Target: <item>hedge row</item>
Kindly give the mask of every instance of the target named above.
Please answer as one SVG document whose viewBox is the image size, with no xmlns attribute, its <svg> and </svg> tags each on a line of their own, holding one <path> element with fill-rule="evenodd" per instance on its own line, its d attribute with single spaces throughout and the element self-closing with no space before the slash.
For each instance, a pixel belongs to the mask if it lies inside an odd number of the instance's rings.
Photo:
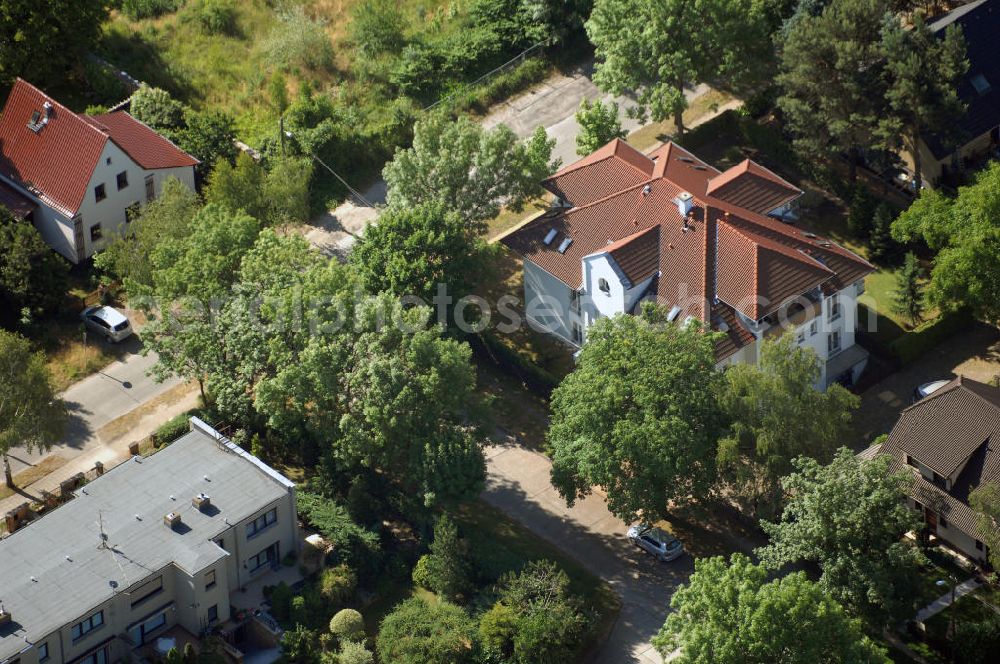
<svg viewBox="0 0 1000 664">
<path fill-rule="evenodd" d="M 951 336 L 973 323 L 975 319 L 966 311 L 960 310 L 955 312 L 945 313 L 934 319 L 926 322 L 888 344 L 888 349 L 895 358 L 904 365 L 915 360 Z"/>
</svg>

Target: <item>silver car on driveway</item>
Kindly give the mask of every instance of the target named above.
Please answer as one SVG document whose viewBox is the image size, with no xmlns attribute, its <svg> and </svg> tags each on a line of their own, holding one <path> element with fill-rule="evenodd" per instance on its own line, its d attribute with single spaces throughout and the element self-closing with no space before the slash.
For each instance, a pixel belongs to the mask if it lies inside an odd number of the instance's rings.
<svg viewBox="0 0 1000 664">
<path fill-rule="evenodd" d="M 634 544 L 645 551 L 657 557 L 660 561 L 667 562 L 679 558 L 684 552 L 683 544 L 677 538 L 662 530 L 645 524 L 638 523 L 631 526 L 627 532 L 628 539 Z"/>
<path fill-rule="evenodd" d="M 114 343 L 120 342 L 132 335 L 133 331 L 129 322 L 125 315 L 110 306 L 93 306 L 85 309 L 80 316 L 87 329 L 101 336 Z"/>
</svg>

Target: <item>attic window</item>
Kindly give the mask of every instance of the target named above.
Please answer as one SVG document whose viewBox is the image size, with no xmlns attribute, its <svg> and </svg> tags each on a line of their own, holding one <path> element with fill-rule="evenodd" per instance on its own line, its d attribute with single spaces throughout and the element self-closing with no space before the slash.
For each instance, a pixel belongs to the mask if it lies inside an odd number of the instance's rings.
<svg viewBox="0 0 1000 664">
<path fill-rule="evenodd" d="M 561 243 L 558 248 L 558 252 L 561 254 L 564 254 L 572 243 L 573 242 L 572 238 L 566 237 Z"/>
<path fill-rule="evenodd" d="M 547 246 L 551 244 L 559 232 L 555 229 L 550 229 L 543 239 L 543 243 Z"/>
<path fill-rule="evenodd" d="M 32 112 L 30 120 L 26 126 L 31 130 L 37 134 L 43 125 L 43 123 L 41 120 L 41 113 L 37 110 Z"/>
<path fill-rule="evenodd" d="M 970 83 L 976 91 L 978 95 L 982 96 L 989 92 L 992 89 L 990 84 L 983 74 L 976 74 L 970 79 Z"/>
<path fill-rule="evenodd" d="M 601 277 L 598 281 L 598 287 L 600 291 L 605 293 L 610 294 L 610 286 L 608 281 Z"/>
<path fill-rule="evenodd" d="M 32 125 L 37 125 L 39 121 L 41 115 L 39 111 L 38 112 L 37 110 L 32 112 L 30 123 Z"/>
</svg>

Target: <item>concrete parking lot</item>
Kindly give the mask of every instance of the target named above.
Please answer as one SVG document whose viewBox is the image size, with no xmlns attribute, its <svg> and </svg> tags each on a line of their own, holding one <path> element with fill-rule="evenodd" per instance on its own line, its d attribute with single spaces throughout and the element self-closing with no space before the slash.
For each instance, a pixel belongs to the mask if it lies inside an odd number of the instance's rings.
<svg viewBox="0 0 1000 664">
<path fill-rule="evenodd" d="M 887 433 L 895 423 L 901 410 L 910 405 L 914 390 L 917 386 L 934 380 L 954 378 L 959 375 L 983 382 L 987 382 L 1000 373 L 1000 331 L 996 327 L 983 324 L 977 324 L 946 340 L 916 361 L 880 381 L 861 395 L 862 401 L 859 411 L 855 414 L 855 429 L 858 435 L 851 443 L 855 449 L 861 449 L 882 433 Z"/>
</svg>

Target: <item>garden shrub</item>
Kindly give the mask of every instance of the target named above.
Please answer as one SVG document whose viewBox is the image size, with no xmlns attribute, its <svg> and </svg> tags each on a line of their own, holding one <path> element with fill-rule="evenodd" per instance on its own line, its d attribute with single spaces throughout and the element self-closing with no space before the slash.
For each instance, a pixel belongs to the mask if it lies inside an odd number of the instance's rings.
<svg viewBox="0 0 1000 664">
<path fill-rule="evenodd" d="M 168 92 L 160 88 L 143 85 L 131 97 L 129 112 L 136 119 L 157 130 L 178 128 L 182 126 L 184 119 L 184 108 L 182 104 L 174 99 Z"/>
<path fill-rule="evenodd" d="M 196 0 L 186 8 L 184 16 L 185 20 L 192 20 L 203 33 L 211 35 L 234 35 L 238 32 L 237 27 L 237 12 L 234 0 Z"/>
<path fill-rule="evenodd" d="M 334 548 L 339 561 L 345 563 L 354 570 L 360 583 L 367 583 L 375 580 L 382 567 L 383 559 L 380 540 L 377 534 L 360 526 L 352 520 L 346 509 L 334 500 L 309 491 L 301 491 L 298 495 L 299 516 L 315 527 L 320 533 Z"/>
<path fill-rule="evenodd" d="M 169 13 L 173 12 L 180 8 L 185 0 L 122 0 L 121 5 L 121 10 L 126 16 L 132 20 L 138 20 L 157 17 Z"/>
<path fill-rule="evenodd" d="M 385 52 L 396 51 L 402 47 L 404 40 L 405 21 L 394 0 L 367 0 L 356 5 L 351 11 L 351 17 L 349 28 L 352 41 L 363 54 L 370 56 Z"/>
<path fill-rule="evenodd" d="M 364 620 L 361 613 L 353 609 L 346 608 L 339 611 L 331 618 L 329 626 L 330 632 L 335 635 L 338 639 L 350 641 L 359 641 L 364 639 Z"/>
<path fill-rule="evenodd" d="M 320 578 L 319 589 L 320 593 L 325 600 L 335 606 L 344 606 L 353 596 L 357 586 L 357 576 L 351 568 L 345 564 L 341 564 L 323 570 Z"/>
<path fill-rule="evenodd" d="M 470 587 L 469 567 L 466 552 L 465 542 L 460 539 L 457 527 L 449 516 L 445 514 L 440 517 L 434 527 L 434 537 L 430 546 L 431 552 L 428 556 L 423 557 L 426 577 L 426 587 L 450 599 L 454 599 L 463 595 Z"/>
<path fill-rule="evenodd" d="M 172 442 L 186 433 L 190 430 L 190 418 L 193 412 L 185 412 L 174 417 L 158 427 L 154 432 L 152 437 L 155 445 L 163 445 Z"/>
<path fill-rule="evenodd" d="M 430 589 L 430 573 L 428 567 L 430 555 L 423 555 L 418 560 L 412 571 L 412 580 L 416 586 L 426 589 Z"/>
<path fill-rule="evenodd" d="M 124 100 L 129 94 L 123 82 L 105 67 L 95 61 L 87 60 L 84 66 L 84 71 L 90 94 L 90 99 L 101 104 L 112 105 Z"/>
<path fill-rule="evenodd" d="M 342 644 L 336 659 L 337 664 L 372 664 L 374 661 L 374 654 L 367 649 L 363 643 L 348 641 Z"/>
<path fill-rule="evenodd" d="M 281 622 L 287 621 L 292 617 L 293 593 L 290 587 L 283 581 L 272 589 L 270 598 L 271 608 L 271 613 L 275 619 Z"/>
<path fill-rule="evenodd" d="M 411 598 L 401 603 L 381 622 L 376 645 L 380 661 L 395 664 L 463 664 L 472 661 L 474 638 L 476 626 L 463 609 L 447 601 L 432 605 L 420 598 Z"/>
<path fill-rule="evenodd" d="M 323 22 L 309 17 L 302 6 L 297 5 L 279 12 L 277 23 L 264 44 L 270 63 L 286 71 L 298 67 L 318 70 L 332 67 L 334 58 L 333 47 Z"/>
</svg>

